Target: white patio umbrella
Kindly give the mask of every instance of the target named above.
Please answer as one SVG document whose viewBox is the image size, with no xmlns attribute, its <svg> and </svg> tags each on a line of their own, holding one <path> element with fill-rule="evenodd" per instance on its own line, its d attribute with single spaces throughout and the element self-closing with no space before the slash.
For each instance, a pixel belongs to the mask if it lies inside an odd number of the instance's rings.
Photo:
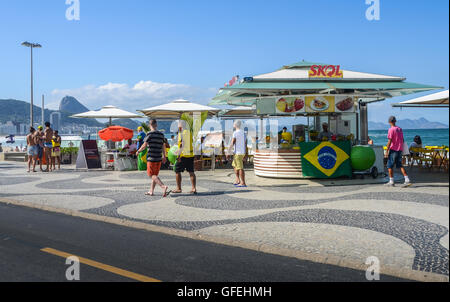
<svg viewBox="0 0 450 302">
<path fill-rule="evenodd" d="M 255 108 L 246 106 L 240 106 L 229 109 L 222 110 L 219 114 L 219 117 L 223 119 L 244 118 L 242 119 L 260 118 L 256 115 L 256 111 Z"/>
<path fill-rule="evenodd" d="M 141 112 L 150 118 L 169 119 L 179 119 L 183 113 L 206 112 L 211 116 L 214 115 L 220 111 L 220 109 L 215 108 L 191 102 L 183 99 L 179 99 L 166 104 L 161 105 L 145 109 L 139 110 L 137 111 Z"/>
<path fill-rule="evenodd" d="M 101 109 L 97 111 L 91 111 L 83 113 L 77 114 L 70 117 L 75 118 L 83 118 L 104 119 L 109 119 L 109 124 L 112 125 L 112 119 L 115 118 L 119 119 L 122 118 L 143 118 L 143 116 L 120 109 L 114 106 L 108 105 L 110 106 L 106 106 Z"/>
<path fill-rule="evenodd" d="M 421 97 L 410 100 L 404 102 L 393 104 L 391 105 L 394 107 L 421 107 L 436 108 L 449 107 L 449 90 L 445 90 L 440 92 Z"/>
</svg>

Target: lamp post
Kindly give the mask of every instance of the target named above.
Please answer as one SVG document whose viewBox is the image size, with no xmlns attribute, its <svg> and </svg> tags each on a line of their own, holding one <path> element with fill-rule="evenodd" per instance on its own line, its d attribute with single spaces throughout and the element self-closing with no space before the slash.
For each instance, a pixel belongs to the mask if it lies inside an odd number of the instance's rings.
<svg viewBox="0 0 450 302">
<path fill-rule="evenodd" d="M 42 47 L 40 44 L 27 42 L 23 42 L 21 45 L 26 47 L 30 47 L 31 53 L 31 93 L 30 112 L 30 116 L 31 126 L 32 128 L 34 124 L 33 115 L 33 48 L 40 48 Z"/>
</svg>

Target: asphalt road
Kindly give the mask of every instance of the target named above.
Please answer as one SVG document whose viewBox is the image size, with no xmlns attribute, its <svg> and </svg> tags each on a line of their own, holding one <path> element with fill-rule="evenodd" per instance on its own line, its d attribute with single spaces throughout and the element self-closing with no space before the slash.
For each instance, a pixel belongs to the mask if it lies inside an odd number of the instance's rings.
<svg viewBox="0 0 450 302">
<path fill-rule="evenodd" d="M 82 261 L 80 268 L 80 282 L 101 281 L 124 282 L 140 280 L 134 274 L 166 282 L 285 282 L 312 281 L 366 281 L 365 272 L 274 255 L 266 254 L 244 249 L 177 237 L 159 233 L 133 229 L 29 208 L 0 204 L 0 281 L 66 281 L 66 270 L 70 267 L 66 263 L 64 253 L 92 261 L 89 265 Z M 381 276 L 381 281 L 406 281 L 388 276 Z"/>
</svg>

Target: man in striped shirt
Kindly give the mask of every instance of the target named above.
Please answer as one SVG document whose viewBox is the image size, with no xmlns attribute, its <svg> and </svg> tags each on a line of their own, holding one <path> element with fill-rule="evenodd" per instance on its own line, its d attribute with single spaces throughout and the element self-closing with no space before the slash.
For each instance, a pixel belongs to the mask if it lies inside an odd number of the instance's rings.
<svg viewBox="0 0 450 302">
<path fill-rule="evenodd" d="M 163 133 L 157 130 L 157 121 L 154 119 L 152 119 L 149 125 L 151 130 L 144 139 L 144 143 L 138 151 L 138 154 L 148 148 L 147 157 L 147 170 L 148 176 L 152 179 L 151 190 L 145 194 L 149 196 L 154 196 L 154 190 L 157 183 L 163 190 L 163 197 L 167 197 L 170 193 L 167 186 L 163 184 L 159 177 L 159 173 L 161 168 L 162 163 L 166 163 L 166 148 L 164 142 L 165 137 Z"/>
</svg>

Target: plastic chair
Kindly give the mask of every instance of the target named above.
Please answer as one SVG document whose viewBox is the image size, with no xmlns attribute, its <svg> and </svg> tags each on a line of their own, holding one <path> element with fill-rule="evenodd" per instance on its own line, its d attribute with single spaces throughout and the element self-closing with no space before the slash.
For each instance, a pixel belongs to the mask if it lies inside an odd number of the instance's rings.
<svg viewBox="0 0 450 302">
<path fill-rule="evenodd" d="M 106 160 L 106 168 L 109 169 L 111 168 L 114 169 L 115 163 L 114 159 L 110 159 L 112 160 Z"/>
<path fill-rule="evenodd" d="M 409 165 L 411 170 L 414 165 L 415 162 L 420 168 L 422 165 L 422 163 L 421 158 L 422 158 L 420 154 L 422 149 L 420 148 L 410 148 L 410 161 Z"/>
<path fill-rule="evenodd" d="M 202 162 L 202 166 L 203 170 L 205 168 L 211 168 L 212 162 L 212 158 L 210 157 L 203 156 L 201 158 Z"/>
<path fill-rule="evenodd" d="M 428 168 L 430 171 L 433 167 L 434 158 L 433 157 L 434 151 L 429 149 L 421 149 L 420 155 L 420 159 L 424 168 Z"/>
<path fill-rule="evenodd" d="M 448 159 L 449 152 L 449 148 L 445 148 L 443 151 L 442 166 L 445 172 L 448 172 L 449 170 L 449 157 Z"/>
</svg>

